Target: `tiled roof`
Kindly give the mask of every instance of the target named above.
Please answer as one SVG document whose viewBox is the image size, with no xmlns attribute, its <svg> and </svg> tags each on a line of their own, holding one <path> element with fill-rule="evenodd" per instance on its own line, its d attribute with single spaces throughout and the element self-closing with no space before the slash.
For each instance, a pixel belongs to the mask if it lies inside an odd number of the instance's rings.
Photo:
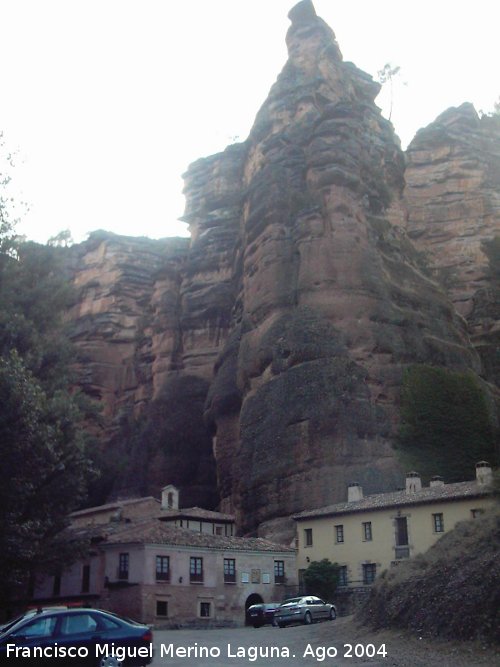
<svg viewBox="0 0 500 667">
<path fill-rule="evenodd" d="M 187 529 L 174 527 L 157 520 L 150 520 L 139 523 L 129 524 L 121 530 L 115 528 L 107 537 L 105 544 L 139 543 L 144 544 L 162 544 L 176 546 L 200 547 L 210 549 L 216 549 L 276 552 L 295 552 L 292 547 L 276 544 L 261 538 L 249 538 L 222 536 L 192 531 Z"/>
<path fill-rule="evenodd" d="M 70 513 L 70 517 L 81 517 L 89 514 L 93 514 L 105 511 L 116 509 L 133 504 L 155 501 L 156 503 L 160 504 L 160 501 L 151 496 L 143 497 L 120 500 L 97 506 L 92 507 Z"/>
<path fill-rule="evenodd" d="M 226 514 L 197 507 L 190 507 L 192 508 L 172 509 L 162 509 L 159 518 L 163 520 L 173 520 L 177 518 L 184 518 L 201 519 L 225 522 L 234 522 L 235 518 L 233 515 Z"/>
<path fill-rule="evenodd" d="M 479 485 L 476 481 L 471 481 L 441 485 L 443 486 L 426 487 L 414 493 L 408 493 L 404 490 L 393 492 L 370 495 L 358 501 L 344 502 L 306 511 L 296 514 L 293 518 L 298 521 L 318 517 L 352 513 L 412 505 L 480 497 L 489 494 L 488 487 Z"/>
</svg>

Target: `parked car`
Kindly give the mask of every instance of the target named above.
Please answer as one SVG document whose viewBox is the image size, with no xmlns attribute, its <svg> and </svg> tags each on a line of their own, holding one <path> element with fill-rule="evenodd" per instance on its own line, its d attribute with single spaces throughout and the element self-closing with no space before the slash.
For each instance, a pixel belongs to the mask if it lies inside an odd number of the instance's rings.
<svg viewBox="0 0 500 667">
<path fill-rule="evenodd" d="M 283 627 L 288 624 L 295 623 L 299 623 L 310 624 L 316 621 L 323 620 L 334 620 L 337 614 L 335 606 L 325 602 L 319 598 L 314 596 L 304 596 L 287 599 L 275 610 L 274 616 L 273 625 Z"/>
<path fill-rule="evenodd" d="M 275 610 L 280 606 L 280 602 L 273 602 L 269 603 L 262 603 L 251 605 L 246 611 L 246 619 L 248 624 L 253 625 L 254 628 L 258 628 L 266 624 L 272 624 Z"/>
<path fill-rule="evenodd" d="M 23 615 L 18 621 L 0 634 L 0 664 L 5 665 L 17 664 L 41 666 L 68 665 L 76 665 L 96 667 L 139 667 L 151 664 L 153 657 L 153 636 L 149 627 L 101 610 L 80 608 L 76 609 L 45 609 Z"/>
<path fill-rule="evenodd" d="M 20 621 L 26 619 L 33 617 L 34 615 L 43 611 L 66 609 L 70 607 L 67 605 L 61 605 L 57 606 L 43 607 L 33 608 L 29 609 L 22 614 L 10 620 L 5 623 L 0 625 L 0 633 L 4 633 Z"/>
</svg>

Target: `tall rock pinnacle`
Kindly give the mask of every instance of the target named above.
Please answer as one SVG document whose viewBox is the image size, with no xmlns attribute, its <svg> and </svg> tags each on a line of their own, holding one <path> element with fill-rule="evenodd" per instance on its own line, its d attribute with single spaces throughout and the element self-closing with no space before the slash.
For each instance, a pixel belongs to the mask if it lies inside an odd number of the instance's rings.
<svg viewBox="0 0 500 667">
<path fill-rule="evenodd" d="M 82 247 L 76 283 L 84 297 L 74 310 L 75 338 L 89 361 L 85 367 L 88 392 L 106 403 L 106 417 L 131 463 L 123 487 L 154 494 L 164 483 L 179 485 L 184 502 L 236 513 L 240 533 L 258 533 L 286 542 L 293 536 L 293 513 L 344 500 L 347 483 L 357 480 L 368 494 L 397 488 L 403 479 L 401 452 L 394 447 L 400 423 L 403 376 L 410 365 L 427 365 L 494 378 L 498 373 L 498 359 L 491 358 L 487 375 L 470 340 L 467 325 L 436 276 L 447 263 L 450 246 L 442 234 L 455 234 L 461 201 L 457 188 L 482 183 L 484 197 L 467 197 L 471 209 L 453 246 L 461 251 L 451 296 L 464 310 L 489 359 L 498 347 L 492 274 L 498 277 L 498 211 L 496 189 L 498 170 L 497 131 L 464 109 L 443 116 L 437 127 L 417 138 L 410 150 L 406 196 L 403 200 L 405 160 L 392 126 L 381 114 L 374 100 L 381 87 L 370 76 L 343 59 L 333 31 L 316 13 L 311 0 L 302 0 L 289 12 L 288 60 L 259 111 L 247 140 L 192 164 L 185 175 L 186 208 L 184 218 L 192 230 L 190 243 L 141 242 L 98 236 Z M 431 254 L 433 273 L 406 233 Z M 478 459 L 467 450 L 458 456 L 469 471 Z M 470 272 L 472 257 L 481 259 L 478 274 Z M 479 224 L 481 232 L 471 244 L 470 234 Z M 437 464 L 432 474 L 448 475 Z M 467 126 L 466 141 L 458 140 Z M 489 450 L 478 456 L 489 460 Z"/>
<path fill-rule="evenodd" d="M 463 324 L 440 288 L 426 276 L 413 249 L 398 224 L 404 220 L 402 201 L 404 159 L 392 127 L 373 102 L 380 85 L 352 64 L 343 62 L 333 31 L 318 17 L 310 0 L 302 0 L 289 14 L 292 24 L 287 34 L 288 60 L 256 118 L 245 148 L 242 173 L 238 248 L 234 261 L 233 284 L 236 296 L 231 337 L 217 364 L 207 404 L 207 417 L 212 427 L 223 508 L 237 511 L 244 532 L 268 525 L 298 510 L 344 499 L 345 485 L 355 477 L 371 492 L 394 487 L 401 469 L 391 443 L 397 425 L 399 392 L 404 364 L 430 361 L 459 369 L 479 368 L 477 356 L 470 346 Z M 199 221 L 214 216 L 208 208 L 198 212 Z"/>
</svg>

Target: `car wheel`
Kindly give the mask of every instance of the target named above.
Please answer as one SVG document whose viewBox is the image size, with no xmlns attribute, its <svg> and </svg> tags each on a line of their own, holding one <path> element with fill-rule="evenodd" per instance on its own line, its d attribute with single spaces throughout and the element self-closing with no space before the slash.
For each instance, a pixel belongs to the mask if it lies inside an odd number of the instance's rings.
<svg viewBox="0 0 500 667">
<path fill-rule="evenodd" d="M 254 622 L 253 627 L 257 629 L 261 627 L 261 624 L 255 623 Z"/>
<path fill-rule="evenodd" d="M 123 662 L 113 655 L 109 655 L 99 659 L 97 663 L 97 667 L 123 667 Z"/>
<path fill-rule="evenodd" d="M 336 619 L 336 612 L 334 608 L 333 607 L 330 611 L 329 618 L 331 621 Z"/>
<path fill-rule="evenodd" d="M 304 624 L 308 625 L 311 624 L 312 624 L 312 617 L 310 612 L 308 610 L 305 614 L 304 619 Z"/>
</svg>

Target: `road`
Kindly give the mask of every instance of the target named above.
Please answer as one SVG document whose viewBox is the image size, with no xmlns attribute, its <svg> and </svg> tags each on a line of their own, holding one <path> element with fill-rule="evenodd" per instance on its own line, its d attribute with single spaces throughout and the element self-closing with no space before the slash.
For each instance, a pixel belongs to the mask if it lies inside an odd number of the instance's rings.
<svg viewBox="0 0 500 667">
<path fill-rule="evenodd" d="M 158 630 L 154 632 L 155 646 L 155 656 L 152 667 L 230 667 L 307 667 L 314 666 L 337 667 L 367 665 L 371 667 L 430 667 L 434 665 L 441 667 L 491 667 L 500 663 L 498 653 L 475 644 L 447 643 L 426 640 L 393 632 L 371 633 L 357 626 L 350 617 L 308 626 L 292 626 L 282 629 L 266 626 L 257 630 L 250 627 L 201 630 Z"/>
</svg>

